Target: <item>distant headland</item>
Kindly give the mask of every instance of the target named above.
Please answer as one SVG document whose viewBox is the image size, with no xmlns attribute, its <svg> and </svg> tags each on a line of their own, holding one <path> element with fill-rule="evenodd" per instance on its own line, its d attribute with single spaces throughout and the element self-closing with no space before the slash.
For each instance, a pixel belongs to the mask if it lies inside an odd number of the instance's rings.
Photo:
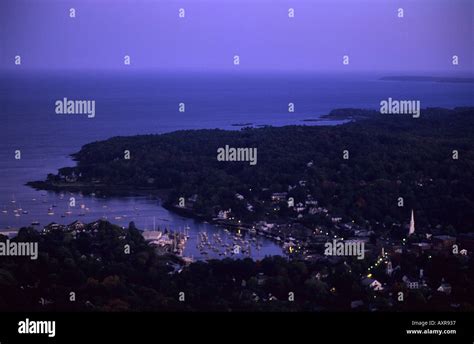
<svg viewBox="0 0 474 344">
<path fill-rule="evenodd" d="M 435 82 L 456 83 L 474 83 L 474 77 L 444 77 L 424 76 L 384 76 L 378 80 L 393 81 L 404 81 L 427 82 Z"/>
</svg>

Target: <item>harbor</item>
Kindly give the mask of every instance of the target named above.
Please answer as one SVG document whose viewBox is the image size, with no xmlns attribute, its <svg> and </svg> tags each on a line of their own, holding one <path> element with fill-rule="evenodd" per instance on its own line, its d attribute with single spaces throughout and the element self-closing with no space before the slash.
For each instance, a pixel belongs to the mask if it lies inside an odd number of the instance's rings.
<svg viewBox="0 0 474 344">
<path fill-rule="evenodd" d="M 38 230 L 42 230 L 52 223 L 63 225 L 69 225 L 78 220 L 82 223 L 88 223 L 100 220 L 105 220 L 126 228 L 130 222 L 134 222 L 136 227 L 143 231 L 144 238 L 160 252 L 175 254 L 191 261 L 200 260 L 232 258 L 237 259 L 249 258 L 256 259 L 262 259 L 266 256 L 277 255 L 283 255 L 283 250 L 274 240 L 258 235 L 254 232 L 239 229 L 231 226 L 217 225 L 178 215 L 162 207 L 161 201 L 154 196 L 128 197 L 106 197 L 95 194 L 68 193 L 60 193 L 40 191 L 25 187 L 23 193 L 9 194 L 3 194 L 0 218 L 0 233 L 9 237 L 13 237 L 21 227 L 32 227 Z M 70 207 L 70 197 L 75 197 L 76 207 Z"/>
</svg>

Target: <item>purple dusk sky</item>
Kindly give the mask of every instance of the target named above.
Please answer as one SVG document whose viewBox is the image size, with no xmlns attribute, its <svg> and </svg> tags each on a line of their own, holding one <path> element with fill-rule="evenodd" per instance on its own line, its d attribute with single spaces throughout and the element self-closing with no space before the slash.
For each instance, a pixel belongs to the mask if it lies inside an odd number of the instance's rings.
<svg viewBox="0 0 474 344">
<path fill-rule="evenodd" d="M 109 69 L 126 68 L 177 71 L 193 70 L 208 71 L 233 69 L 233 55 L 240 55 L 241 67 L 246 70 L 291 71 L 379 71 L 474 72 L 474 45 L 473 34 L 474 0 L 282 0 L 113 0 L 76 1 L 62 0 L 0 0 L 0 68 L 49 69 Z M 123 55 L 131 55 L 132 66 L 123 66 Z M 350 55 L 350 65 L 345 67 L 342 63 L 342 55 Z M 15 55 L 21 55 L 22 66 L 14 66 Z M 459 55 L 459 66 L 452 66 L 452 55 Z M 187 11 L 184 20 L 178 17 L 179 7 Z M 404 18 L 397 18 L 397 8 L 404 8 Z M 69 18 L 70 7 L 76 8 L 76 18 Z M 295 18 L 288 18 L 289 7 L 295 8 Z"/>
</svg>

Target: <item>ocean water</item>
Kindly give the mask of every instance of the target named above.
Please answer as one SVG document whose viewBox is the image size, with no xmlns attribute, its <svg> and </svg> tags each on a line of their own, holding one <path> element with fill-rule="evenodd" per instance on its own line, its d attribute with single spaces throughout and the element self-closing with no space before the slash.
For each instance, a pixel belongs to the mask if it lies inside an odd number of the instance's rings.
<svg viewBox="0 0 474 344">
<path fill-rule="evenodd" d="M 152 134 L 184 129 L 217 128 L 238 130 L 234 123 L 252 123 L 256 125 L 273 125 L 304 124 L 308 125 L 341 124 L 337 121 L 303 122 L 304 119 L 317 118 L 335 108 L 353 107 L 378 109 L 380 101 L 389 97 L 396 99 L 420 100 L 422 107 L 474 106 L 474 83 L 457 83 L 386 81 L 377 80 L 381 75 L 274 75 L 228 74 L 224 75 L 184 74 L 176 75 L 138 72 L 130 73 L 89 72 L 77 73 L 47 73 L 19 71 L 0 75 L 0 211 L 0 230 L 25 226 L 36 220 L 45 225 L 51 222 L 70 223 L 77 219 L 87 222 L 103 218 L 124 226 L 133 220 L 139 228 L 152 229 L 154 223 L 156 227 L 178 230 L 188 226 L 191 237 L 184 254 L 198 258 L 207 258 L 196 247 L 198 232 L 217 233 L 225 240 L 231 240 L 230 235 L 215 226 L 180 217 L 162 208 L 159 201 L 151 197 L 104 198 L 76 195 L 79 205 L 84 204 L 84 209 L 70 209 L 73 214 L 65 216 L 69 194 L 62 195 L 50 192 L 36 191 L 24 185 L 28 181 L 41 180 L 61 167 L 74 165 L 69 155 L 79 150 L 83 144 L 119 135 Z M 96 100 L 96 113 L 93 119 L 84 115 L 56 115 L 54 102 L 66 98 L 73 100 Z M 258 239 L 259 250 L 252 249 L 252 257 L 260 258 L 266 255 L 281 254 L 280 247 L 267 239 Z M 295 113 L 288 113 L 289 102 L 295 103 Z M 21 150 L 21 160 L 15 160 L 15 150 Z M 185 113 L 178 111 L 179 103 L 185 103 Z M 54 205 L 54 215 L 48 215 L 48 209 Z M 216 252 L 208 255 L 218 257 Z"/>
</svg>

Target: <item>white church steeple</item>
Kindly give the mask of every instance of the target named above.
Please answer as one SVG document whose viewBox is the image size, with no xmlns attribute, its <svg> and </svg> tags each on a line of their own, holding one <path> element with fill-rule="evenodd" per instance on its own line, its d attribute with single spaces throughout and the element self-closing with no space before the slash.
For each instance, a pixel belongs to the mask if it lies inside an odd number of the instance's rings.
<svg viewBox="0 0 474 344">
<path fill-rule="evenodd" d="M 412 208 L 411 217 L 409 231 L 408 236 L 412 235 L 413 233 L 414 235 L 415 229 L 414 212 Z"/>
</svg>

